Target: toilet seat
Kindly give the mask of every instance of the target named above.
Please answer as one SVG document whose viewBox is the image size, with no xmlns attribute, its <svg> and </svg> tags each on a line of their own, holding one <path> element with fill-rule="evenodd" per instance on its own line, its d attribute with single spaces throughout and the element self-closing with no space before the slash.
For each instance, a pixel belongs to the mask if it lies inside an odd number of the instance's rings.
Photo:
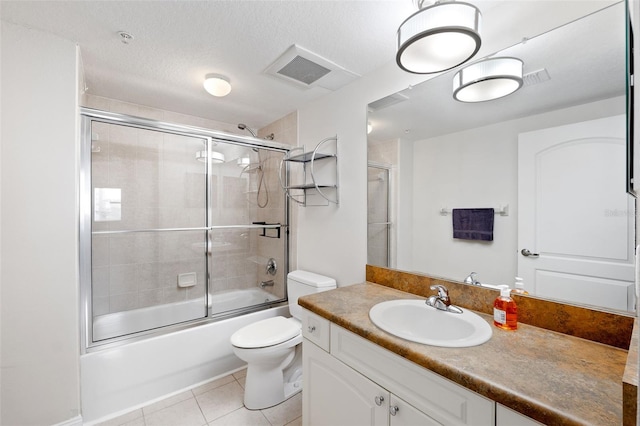
<svg viewBox="0 0 640 426">
<path fill-rule="evenodd" d="M 256 348 L 262 348 L 277 345 L 292 339 L 301 334 L 300 323 L 291 320 L 282 316 L 278 316 L 256 322 L 240 329 L 231 336 L 231 344 L 236 347 L 249 349 Z"/>
</svg>

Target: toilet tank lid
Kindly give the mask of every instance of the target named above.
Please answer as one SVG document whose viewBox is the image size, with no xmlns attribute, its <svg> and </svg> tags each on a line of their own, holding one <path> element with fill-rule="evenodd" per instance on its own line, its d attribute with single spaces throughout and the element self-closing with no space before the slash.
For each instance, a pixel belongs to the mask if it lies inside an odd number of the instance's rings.
<svg viewBox="0 0 640 426">
<path fill-rule="evenodd" d="M 302 270 L 296 270 L 288 273 L 288 278 L 307 285 L 321 288 L 324 287 L 336 287 L 336 283 L 335 279 L 331 278 L 311 272 Z"/>
</svg>

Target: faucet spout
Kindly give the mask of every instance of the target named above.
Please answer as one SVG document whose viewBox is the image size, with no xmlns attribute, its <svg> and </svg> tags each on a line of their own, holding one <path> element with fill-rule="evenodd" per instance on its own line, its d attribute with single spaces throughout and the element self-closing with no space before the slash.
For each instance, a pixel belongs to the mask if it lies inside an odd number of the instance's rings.
<svg viewBox="0 0 640 426">
<path fill-rule="evenodd" d="M 263 288 L 267 287 L 267 286 L 271 287 L 274 286 L 274 282 L 273 280 L 269 280 L 267 281 L 263 281 L 260 283 L 260 287 Z"/>
<path fill-rule="evenodd" d="M 458 307 L 451 304 L 447 288 L 442 285 L 433 285 L 429 288 L 432 290 L 437 290 L 438 294 L 431 296 L 426 300 L 426 304 L 435 308 L 439 310 L 455 313 L 462 313 L 462 309 Z"/>
</svg>

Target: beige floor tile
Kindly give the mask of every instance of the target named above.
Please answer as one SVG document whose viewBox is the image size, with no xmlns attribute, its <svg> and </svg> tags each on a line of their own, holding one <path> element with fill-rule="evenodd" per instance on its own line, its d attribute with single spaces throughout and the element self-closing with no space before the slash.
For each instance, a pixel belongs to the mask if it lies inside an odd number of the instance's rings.
<svg viewBox="0 0 640 426">
<path fill-rule="evenodd" d="M 207 421 L 211 422 L 242 407 L 243 403 L 244 391 L 240 385 L 235 381 L 211 390 L 196 396 L 197 401 Z"/>
<path fill-rule="evenodd" d="M 282 426 L 296 419 L 302 415 L 302 394 L 299 393 L 280 404 L 276 406 L 262 410 L 261 411 L 273 426 Z"/>
<path fill-rule="evenodd" d="M 243 407 L 209 423 L 209 426 L 270 426 L 269 422 L 263 414 L 259 411 L 252 411 Z"/>
<path fill-rule="evenodd" d="M 145 420 L 146 426 L 202 426 L 206 424 L 206 421 L 194 397 L 157 411 L 145 416 Z"/>
<path fill-rule="evenodd" d="M 232 382 L 236 380 L 233 375 L 229 375 L 212 381 L 205 384 L 192 389 L 193 394 L 197 396 L 208 391 L 219 387 Z"/>
<path fill-rule="evenodd" d="M 164 399 L 150 405 L 143 407 L 143 411 L 145 416 L 149 415 L 156 411 L 163 409 L 181 402 L 194 397 L 190 390 L 180 393 Z"/>
<path fill-rule="evenodd" d="M 286 424 L 285 426 L 302 426 L 302 416 L 301 416 L 296 419 Z"/>
<path fill-rule="evenodd" d="M 143 409 L 138 409 L 117 417 L 98 424 L 95 426 L 116 426 L 127 425 L 137 420 L 143 419 Z"/>
<path fill-rule="evenodd" d="M 241 376 L 236 379 L 237 381 L 243 389 L 245 388 L 246 378 L 246 374 L 245 376 Z"/>
<path fill-rule="evenodd" d="M 247 369 L 245 368 L 243 369 L 238 371 L 232 374 L 234 378 L 238 379 L 246 377 L 247 371 Z"/>
</svg>

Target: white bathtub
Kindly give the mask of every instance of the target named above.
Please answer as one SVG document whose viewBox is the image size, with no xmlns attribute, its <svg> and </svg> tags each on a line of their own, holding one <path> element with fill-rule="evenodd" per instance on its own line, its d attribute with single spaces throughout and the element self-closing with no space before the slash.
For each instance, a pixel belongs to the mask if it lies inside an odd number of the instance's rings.
<svg viewBox="0 0 640 426">
<path fill-rule="evenodd" d="M 82 415 L 84 423 L 91 424 L 144 405 L 155 400 L 228 374 L 243 367 L 244 363 L 234 355 L 229 339 L 232 334 L 240 328 L 258 320 L 280 315 L 289 316 L 288 306 L 284 305 L 240 316 L 206 324 L 82 355 L 80 360 L 81 372 L 81 383 Z"/>
<path fill-rule="evenodd" d="M 93 323 L 93 340 L 98 341 L 142 331 L 202 318 L 204 314 L 204 298 L 199 298 L 185 301 L 101 315 L 94 318 Z M 279 299 L 276 296 L 259 288 L 250 288 L 239 290 L 231 290 L 212 293 L 209 304 L 209 315 L 214 315 Z"/>
</svg>

